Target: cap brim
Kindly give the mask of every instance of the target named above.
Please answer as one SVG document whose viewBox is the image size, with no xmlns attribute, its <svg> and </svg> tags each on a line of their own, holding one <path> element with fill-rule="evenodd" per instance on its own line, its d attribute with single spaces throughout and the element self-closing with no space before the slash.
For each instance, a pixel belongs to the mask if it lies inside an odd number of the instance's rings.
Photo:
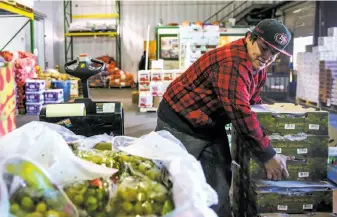
<svg viewBox="0 0 337 217">
<path fill-rule="evenodd" d="M 279 51 L 279 52 L 284 54 L 288 56 L 293 56 L 284 50 L 279 49 L 275 46 L 270 43 L 262 38 L 263 37 L 259 37 L 259 39 L 260 39 L 270 46 L 271 47 L 276 50 Z"/>
</svg>

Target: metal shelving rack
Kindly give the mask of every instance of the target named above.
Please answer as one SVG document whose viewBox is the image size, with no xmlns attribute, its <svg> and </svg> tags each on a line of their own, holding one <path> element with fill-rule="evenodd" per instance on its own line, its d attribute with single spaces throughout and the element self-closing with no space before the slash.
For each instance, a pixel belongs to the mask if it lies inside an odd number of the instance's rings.
<svg viewBox="0 0 337 217">
<path fill-rule="evenodd" d="M 20 32 L 25 26 L 29 24 L 30 26 L 30 30 L 31 50 L 32 54 L 34 51 L 34 14 L 33 9 L 17 3 L 9 1 L 2 1 L 0 0 L 0 16 L 4 17 L 9 16 L 13 17 L 14 16 L 21 17 L 25 17 L 29 19 L 13 36 L 5 45 L 0 45 L 0 51 L 3 51 L 7 46 Z"/>
<path fill-rule="evenodd" d="M 116 57 L 117 67 L 122 68 L 121 57 L 121 45 L 120 22 L 121 13 L 120 8 L 120 0 L 116 0 L 116 14 L 97 14 L 77 15 L 73 15 L 72 10 L 72 0 L 64 0 L 64 33 L 65 39 L 64 37 L 65 43 L 65 63 L 74 59 L 73 47 L 74 37 L 116 37 Z M 116 29 L 115 31 L 99 32 L 69 32 L 68 30 L 71 23 L 73 19 L 92 19 L 95 18 L 115 18 L 117 22 Z"/>
</svg>

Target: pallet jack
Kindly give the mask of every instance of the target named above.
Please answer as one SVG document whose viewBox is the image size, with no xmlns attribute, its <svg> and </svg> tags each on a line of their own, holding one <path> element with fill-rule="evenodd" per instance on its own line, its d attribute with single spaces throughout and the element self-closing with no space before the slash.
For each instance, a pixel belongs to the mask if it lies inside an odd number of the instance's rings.
<svg viewBox="0 0 337 217">
<path fill-rule="evenodd" d="M 89 90 L 88 79 L 104 70 L 105 66 L 104 62 L 92 58 L 85 54 L 79 56 L 76 60 L 73 60 L 65 64 L 65 72 L 68 74 L 80 79 L 83 91 L 83 98 L 74 99 L 74 102 L 67 102 L 59 104 L 50 104 L 43 107 L 40 113 L 39 118 L 40 121 L 59 124 L 66 127 L 77 135 L 82 135 L 88 137 L 96 135 L 105 134 L 117 136 L 124 135 L 124 112 L 122 103 L 114 101 L 93 101 L 90 99 Z M 86 111 L 82 114 L 78 114 L 74 115 L 70 110 L 71 104 L 84 105 Z M 54 112 L 51 114 L 52 110 L 60 111 L 60 114 Z M 65 110 L 72 114 L 73 115 L 67 115 Z"/>
</svg>

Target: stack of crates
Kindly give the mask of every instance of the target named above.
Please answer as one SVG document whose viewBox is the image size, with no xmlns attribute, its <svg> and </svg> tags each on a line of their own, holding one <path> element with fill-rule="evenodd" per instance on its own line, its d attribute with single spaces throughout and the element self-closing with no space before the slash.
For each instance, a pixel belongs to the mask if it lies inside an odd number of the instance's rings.
<svg viewBox="0 0 337 217">
<path fill-rule="evenodd" d="M 335 186 L 327 181 L 327 165 L 329 140 L 328 131 L 328 112 L 300 106 L 288 103 L 283 104 L 261 105 L 252 106 L 252 110 L 256 113 L 261 126 L 263 130 L 269 138 L 273 147 L 277 153 L 293 157 L 294 160 L 287 161 L 287 167 L 289 174 L 289 178 L 282 181 L 272 181 L 266 180 L 264 167 L 247 149 L 244 144 L 242 139 L 236 132 L 234 128 L 232 130 L 232 151 L 233 159 L 239 166 L 233 172 L 233 211 L 235 217 L 267 216 L 266 213 L 275 213 L 299 214 L 317 212 L 332 212 L 332 196 Z"/>
</svg>

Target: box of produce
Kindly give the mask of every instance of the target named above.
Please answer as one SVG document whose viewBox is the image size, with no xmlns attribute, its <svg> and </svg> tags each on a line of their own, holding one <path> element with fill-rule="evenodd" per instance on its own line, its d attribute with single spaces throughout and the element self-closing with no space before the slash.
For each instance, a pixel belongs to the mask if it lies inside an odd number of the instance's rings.
<svg viewBox="0 0 337 217">
<path fill-rule="evenodd" d="M 299 134 L 282 136 L 277 134 L 275 134 L 268 136 L 270 140 L 273 147 L 278 154 L 282 154 L 288 156 L 294 157 L 295 159 L 302 160 L 312 158 L 327 158 L 328 156 L 329 136 L 319 136 L 309 135 L 302 133 Z"/>
<path fill-rule="evenodd" d="M 35 103 L 44 102 L 44 96 L 43 92 L 26 92 L 26 102 L 29 103 Z"/>
<path fill-rule="evenodd" d="M 327 177 L 327 155 L 320 157 L 302 157 L 298 154 L 294 156 L 290 156 L 292 160 L 287 161 L 287 167 L 289 174 L 289 180 L 325 180 Z M 242 175 L 241 180 L 245 179 L 245 182 L 249 183 L 251 179 L 265 179 L 264 167 L 256 160 L 254 156 L 245 150 L 243 150 L 242 140 L 237 135 L 236 131 L 233 128 L 232 133 L 232 156 L 234 161 L 240 165 L 240 172 Z M 287 149 L 289 150 L 286 152 L 298 152 L 298 150 Z M 282 148 L 281 151 L 286 149 Z M 325 145 L 328 146 L 328 144 Z"/>
<path fill-rule="evenodd" d="M 40 103 L 26 103 L 26 113 L 30 115 L 39 115 L 41 110 L 43 106 L 43 102 L 38 102 Z"/>
<path fill-rule="evenodd" d="M 333 217 L 337 216 L 335 214 L 326 212 L 327 213 L 319 212 L 313 212 L 315 213 L 299 214 L 294 214 L 278 213 L 269 213 L 259 214 L 258 217 L 307 217 L 311 216 L 318 217 Z"/>
<path fill-rule="evenodd" d="M 310 158 L 306 160 L 293 160 L 287 161 L 287 167 L 289 174 L 288 180 L 327 180 L 327 163 L 326 165 L 327 158 Z M 247 179 L 265 179 L 264 167 L 255 160 L 251 158 L 250 160 L 248 158 L 243 161 L 246 162 L 248 161 L 250 162 L 244 165 L 248 165 L 248 169 L 243 166 L 241 167 L 243 170 Z"/>
<path fill-rule="evenodd" d="M 44 92 L 44 96 L 45 102 L 54 102 L 63 101 L 64 99 L 63 93 L 63 89 L 49 89 L 51 90 L 47 90 Z"/>
<path fill-rule="evenodd" d="M 45 80 L 34 80 L 28 79 L 30 80 L 26 80 L 25 87 L 26 92 L 40 92 L 45 90 Z"/>
<path fill-rule="evenodd" d="M 310 212 L 332 212 L 333 206 L 333 193 L 336 189 L 336 187 L 330 183 L 322 181 L 316 182 L 290 181 L 256 181 L 249 189 L 244 200 L 249 201 L 247 204 L 247 216 L 256 216 L 257 213 L 271 213 L 275 212 L 286 213 L 293 213 L 298 214 Z"/>
<path fill-rule="evenodd" d="M 284 135 L 291 134 L 304 133 L 316 135 L 328 135 L 328 119 L 329 113 L 325 111 L 318 110 L 311 108 L 306 108 L 302 106 L 289 103 L 277 103 L 270 105 L 267 104 L 251 106 L 252 110 L 256 113 L 261 126 L 266 134 L 269 135 L 276 133 Z"/>
<path fill-rule="evenodd" d="M 327 212 L 323 214 L 333 213 L 333 195 L 336 189 L 336 186 L 328 182 L 322 181 L 315 182 L 299 181 L 267 181 L 259 180 L 251 183 L 249 186 L 244 183 L 233 185 L 234 194 L 233 201 L 233 212 L 235 217 L 246 217 L 257 216 L 257 212 L 264 213 L 270 213 L 270 217 L 277 214 L 281 216 L 288 216 L 289 213 L 302 213 L 311 214 L 319 212 Z"/>
<path fill-rule="evenodd" d="M 63 89 L 63 96 L 64 102 L 68 102 L 70 98 L 71 82 L 70 80 L 63 81 L 59 81 L 60 80 L 56 81 L 52 81 L 52 89 Z"/>
</svg>

